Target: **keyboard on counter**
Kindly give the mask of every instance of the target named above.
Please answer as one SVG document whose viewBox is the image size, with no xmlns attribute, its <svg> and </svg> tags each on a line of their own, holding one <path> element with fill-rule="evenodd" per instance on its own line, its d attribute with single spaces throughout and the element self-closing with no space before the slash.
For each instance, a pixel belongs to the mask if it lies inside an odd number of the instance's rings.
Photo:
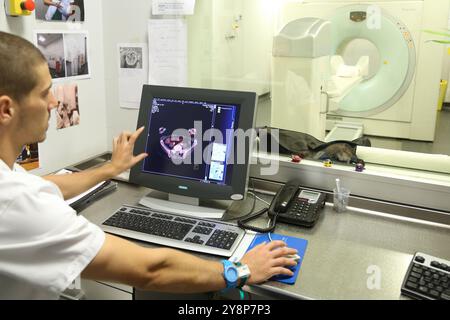
<svg viewBox="0 0 450 320">
<path fill-rule="evenodd" d="M 450 300 L 450 261 L 449 261 L 422 253 L 416 253 L 410 265 L 404 280 L 401 291 L 405 295 L 416 299 L 433 300 Z"/>
<path fill-rule="evenodd" d="M 176 248 L 181 249 L 227 257 L 232 256 L 245 234 L 245 231 L 233 224 L 198 218 L 189 217 L 176 214 L 159 212 L 146 208 L 124 205 L 111 216 L 103 222 L 101 226 L 104 231 L 113 234 L 129 238 Z"/>
</svg>

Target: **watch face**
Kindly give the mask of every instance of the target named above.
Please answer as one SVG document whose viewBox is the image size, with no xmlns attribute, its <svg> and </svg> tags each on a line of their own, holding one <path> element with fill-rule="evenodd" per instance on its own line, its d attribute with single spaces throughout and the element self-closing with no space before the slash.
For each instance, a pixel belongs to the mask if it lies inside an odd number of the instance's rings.
<svg viewBox="0 0 450 320">
<path fill-rule="evenodd" d="M 238 279 L 238 273 L 236 269 L 234 268 L 228 268 L 226 271 L 225 275 L 226 279 L 230 282 L 236 282 Z"/>
</svg>

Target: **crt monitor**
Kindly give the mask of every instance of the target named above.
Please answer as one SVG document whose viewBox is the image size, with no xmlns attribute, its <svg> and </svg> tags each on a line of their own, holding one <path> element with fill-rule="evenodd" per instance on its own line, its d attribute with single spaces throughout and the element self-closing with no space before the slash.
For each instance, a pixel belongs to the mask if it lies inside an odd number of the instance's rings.
<svg viewBox="0 0 450 320">
<path fill-rule="evenodd" d="M 214 218 L 222 216 L 225 210 L 204 206 L 199 200 L 242 200 L 246 195 L 252 144 L 257 98 L 255 93 L 245 92 L 144 85 L 137 128 L 145 126 L 144 132 L 135 144 L 135 154 L 148 153 L 149 157 L 131 169 L 130 182 L 169 194 L 168 199 L 160 199 L 150 196 L 144 197 L 140 203 L 154 209 L 190 215 Z"/>
</svg>

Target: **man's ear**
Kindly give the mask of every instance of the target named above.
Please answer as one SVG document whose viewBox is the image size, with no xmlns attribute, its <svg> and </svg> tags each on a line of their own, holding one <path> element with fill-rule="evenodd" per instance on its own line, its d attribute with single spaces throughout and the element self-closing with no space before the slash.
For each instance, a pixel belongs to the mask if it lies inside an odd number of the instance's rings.
<svg viewBox="0 0 450 320">
<path fill-rule="evenodd" d="M 9 123 L 12 119 L 15 113 L 15 108 L 13 100 L 8 96 L 4 95 L 0 97 L 0 123 Z"/>
</svg>

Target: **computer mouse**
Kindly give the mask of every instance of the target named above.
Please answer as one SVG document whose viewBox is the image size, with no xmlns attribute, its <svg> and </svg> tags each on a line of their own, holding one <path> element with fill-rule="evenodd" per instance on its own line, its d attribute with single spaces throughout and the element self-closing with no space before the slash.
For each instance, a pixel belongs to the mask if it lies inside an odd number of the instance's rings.
<svg viewBox="0 0 450 320">
<path fill-rule="evenodd" d="M 301 258 L 299 255 L 296 254 L 292 255 L 287 255 L 284 257 L 295 260 L 297 263 L 298 264 Z"/>
</svg>

